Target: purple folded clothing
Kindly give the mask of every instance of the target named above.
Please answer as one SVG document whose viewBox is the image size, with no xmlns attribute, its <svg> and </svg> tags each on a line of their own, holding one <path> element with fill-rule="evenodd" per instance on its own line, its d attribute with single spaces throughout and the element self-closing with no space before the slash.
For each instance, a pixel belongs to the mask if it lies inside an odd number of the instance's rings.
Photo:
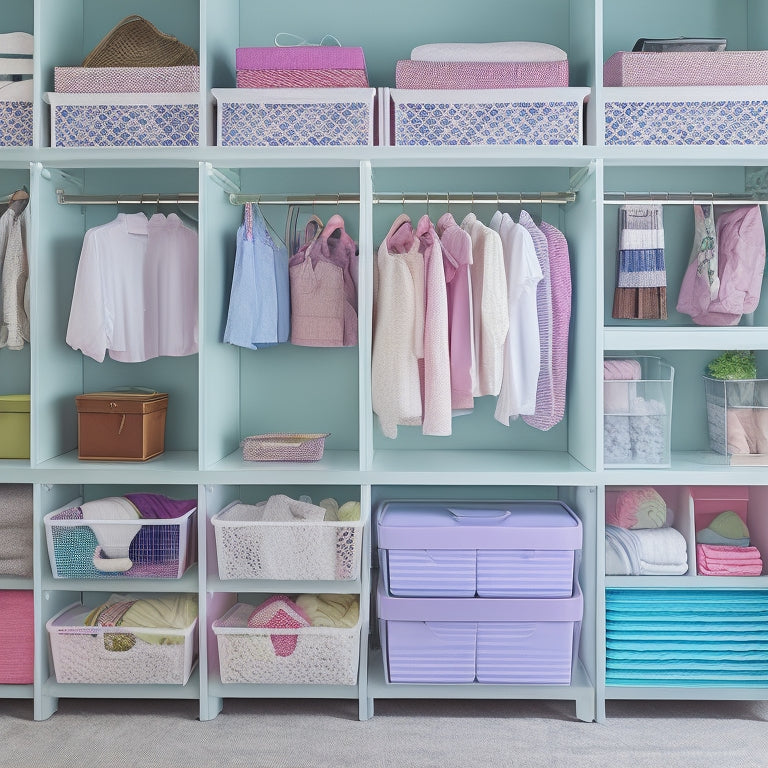
<svg viewBox="0 0 768 768">
<path fill-rule="evenodd" d="M 236 48 L 236 70 L 256 69 L 260 70 L 349 69 L 365 69 L 365 61 L 363 49 L 359 47 L 320 46 L 274 46 L 270 47 Z"/>
<path fill-rule="evenodd" d="M 400 60 L 396 66 L 396 87 L 403 89 L 437 89 L 444 90 L 459 89 L 504 89 L 550 87 L 567 87 L 569 76 L 568 61 L 514 62 L 443 62 Z"/>
<path fill-rule="evenodd" d="M 151 519 L 168 519 L 180 517 L 197 507 L 197 500 L 176 500 L 160 494 L 144 493 L 134 493 L 124 495 L 138 510 L 142 518 Z"/>
</svg>

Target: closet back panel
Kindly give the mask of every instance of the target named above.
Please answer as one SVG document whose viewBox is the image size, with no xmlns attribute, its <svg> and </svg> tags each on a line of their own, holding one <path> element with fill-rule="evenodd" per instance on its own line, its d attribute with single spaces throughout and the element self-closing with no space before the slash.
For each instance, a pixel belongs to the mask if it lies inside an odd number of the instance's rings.
<svg viewBox="0 0 768 768">
<path fill-rule="evenodd" d="M 366 4 L 364 19 L 343 0 L 318 3 L 311 0 L 297 0 L 289 5 L 250 3 L 240 0 L 239 40 L 224 42 L 231 46 L 272 46 L 277 33 L 287 32 L 317 44 L 325 34 L 335 36 L 344 46 L 360 46 L 364 48 L 369 79 L 372 86 L 393 86 L 396 60 L 409 58 L 412 49 L 420 44 L 457 41 L 457 13 L 447 13 L 445 4 L 439 0 L 424 0 L 416 4 L 404 2 Z M 577 73 L 585 74 L 591 51 L 585 41 L 570 42 L 571 13 L 583 14 L 586 19 L 592 19 L 590 8 L 581 8 L 583 3 L 567 0 L 539 0 L 535 15 L 524 0 L 480 0 L 462 25 L 460 37 L 462 42 L 480 42 L 514 40 L 547 42 L 566 50 L 575 60 Z M 234 85 L 234 50 L 231 51 L 232 82 L 218 85 Z M 587 83 L 571 81 L 573 85 Z"/>
<path fill-rule="evenodd" d="M 637 3 L 630 0 L 606 0 L 603 4 L 604 32 L 604 60 L 617 51 L 631 51 L 636 40 L 641 37 L 654 38 L 674 37 L 679 35 L 714 36 L 727 38 L 727 50 L 743 50 L 752 47 L 750 38 L 750 0 L 731 0 L 724 2 L 717 0 L 679 0 L 671 4 L 665 0 L 648 0 L 642 3 Z"/>
<path fill-rule="evenodd" d="M 668 317 L 667 321 L 651 320 L 619 320 L 612 318 L 612 307 L 616 274 L 616 254 L 620 205 L 604 205 L 605 302 L 604 307 L 605 325 L 632 327 L 685 326 L 696 327 L 690 316 L 676 311 L 680 287 L 690 258 L 694 235 L 694 210 L 692 205 L 663 205 L 664 250 L 667 279 L 667 301 Z M 741 166 L 728 167 L 698 167 L 694 168 L 636 167 L 619 169 L 611 167 L 605 169 L 605 192 L 647 193 L 651 192 L 745 194 L 745 168 Z M 742 317 L 740 325 L 768 326 L 768 301 L 762 300 L 754 313 Z M 766 282 L 765 275 L 762 283 L 765 290 Z"/>
<path fill-rule="evenodd" d="M 0 19 L 0 34 L 15 32 L 25 32 L 33 34 L 34 20 L 34 5 L 33 0 L 19 0 L 18 2 L 6 3 L 2 13 L 2 19 Z"/>
<path fill-rule="evenodd" d="M 198 386 L 197 355 L 181 357 L 159 357 L 140 363 L 119 363 L 106 355 L 104 361 L 100 363 L 69 347 L 65 339 L 79 259 L 85 231 L 113 220 L 118 213 L 136 213 L 141 210 L 150 218 L 156 211 L 167 215 L 180 212 L 173 207 L 93 205 L 58 205 L 55 201 L 56 176 L 51 182 L 43 182 L 45 194 L 41 202 L 41 215 L 47 217 L 50 212 L 55 219 L 44 218 L 48 226 L 40 227 L 43 244 L 38 251 L 41 272 L 48 278 L 41 281 L 44 306 L 44 335 L 55 348 L 55 359 L 67 359 L 63 369 L 69 373 L 60 376 L 60 369 L 41 352 L 40 365 L 49 375 L 39 376 L 40 383 L 56 401 L 60 421 L 49 422 L 43 440 L 55 440 L 56 449 L 43 448 L 41 460 L 75 448 L 77 444 L 76 410 L 73 396 L 84 392 L 108 390 L 118 386 L 142 386 L 169 393 L 165 447 L 166 451 L 196 450 L 198 441 L 197 417 L 198 403 Z M 118 174 L 112 169 L 93 169 L 82 172 L 68 170 L 71 175 L 83 177 L 83 194 L 104 195 L 156 193 L 196 192 L 198 187 L 197 169 L 185 169 L 157 171 L 150 169 L 123 169 Z M 194 222 L 181 216 L 185 225 L 194 227 Z M 61 222 L 61 231 L 56 234 L 56 219 Z M 52 295 L 46 300 L 47 291 L 57 291 Z M 56 429 L 50 429 L 50 422 L 58 425 Z"/>
<path fill-rule="evenodd" d="M 30 345 L 26 343 L 21 350 L 0 349 L 0 394 L 26 394 L 30 392 L 31 378 L 31 360 Z M 8 195 L 25 185 L 29 190 L 30 181 L 29 172 L 20 170 L 4 170 L 0 175 L 0 195 Z M 27 237 L 28 253 L 28 261 L 30 252 L 31 224 L 28 224 Z M 0 206 L 0 214 L 7 210 L 6 206 Z M 31 207 L 26 216 L 33 216 Z"/>
<path fill-rule="evenodd" d="M 530 427 L 521 420 L 513 420 L 506 427 L 494 419 L 496 397 L 476 398 L 473 413 L 452 419 L 452 435 L 447 437 L 423 436 L 420 427 L 398 427 L 398 437 L 394 440 L 384 437 L 374 418 L 373 447 L 378 450 L 445 449 L 482 449 L 568 452 L 568 414 L 558 425 L 545 432 Z M 472 192 L 497 195 L 524 193 L 537 195 L 541 192 L 567 191 L 569 187 L 569 169 L 515 167 L 490 169 L 466 168 L 378 168 L 374 169 L 374 194 L 427 193 L 444 196 L 448 194 L 465 196 Z M 425 202 L 414 204 L 379 204 L 374 206 L 373 219 L 374 253 L 386 236 L 393 222 L 404 210 L 415 226 L 421 216 L 428 213 L 434 223 L 444 213 L 449 211 L 460 225 L 467 213 L 474 212 L 478 219 L 487 225 L 497 208 L 497 203 L 468 205 Z M 565 225 L 569 214 L 559 211 L 560 206 L 535 204 L 522 206 L 536 219 L 542 217 L 568 235 Z M 572 310 L 584 312 L 588 318 L 594 299 L 585 297 L 585 301 L 572 301 Z M 498 209 L 509 212 L 516 221 L 522 208 L 518 205 L 499 205 Z M 581 269 L 569 248 L 572 274 Z M 583 375 L 589 376 L 589 367 L 579 367 Z M 569 364 L 569 373 L 576 370 Z M 592 345 L 593 336 L 587 342 Z"/>
<path fill-rule="evenodd" d="M 203 376 L 213 391 L 219 392 L 218 383 L 225 377 L 236 377 L 239 387 L 238 413 L 225 406 L 214 406 L 214 416 L 205 415 L 205 431 L 214 441 L 208 445 L 207 464 L 238 450 L 241 437 L 270 432 L 330 432 L 325 444 L 327 450 L 357 450 L 359 443 L 358 416 L 359 348 L 316 348 L 282 344 L 258 350 L 235 347 L 237 363 L 226 351 L 223 339 L 229 303 L 238 228 L 242 221 L 243 207 L 230 205 L 224 193 L 210 179 L 206 187 L 215 207 L 215 214 L 206 216 L 204 307 L 206 321 L 211 327 L 206 329 L 208 343 L 215 346 L 211 354 L 217 365 L 205 365 Z M 320 168 L 238 169 L 241 192 L 251 195 L 299 196 L 310 201 L 315 195 L 359 194 L 359 171 L 357 165 L 347 168 Z M 344 218 L 346 232 L 357 242 L 360 224 L 359 204 L 333 205 L 301 206 L 298 233 L 303 236 L 304 224 L 313 212 L 325 223 L 336 212 Z M 263 205 L 260 209 L 274 241 L 284 241 L 288 209 L 287 205 Z"/>
</svg>

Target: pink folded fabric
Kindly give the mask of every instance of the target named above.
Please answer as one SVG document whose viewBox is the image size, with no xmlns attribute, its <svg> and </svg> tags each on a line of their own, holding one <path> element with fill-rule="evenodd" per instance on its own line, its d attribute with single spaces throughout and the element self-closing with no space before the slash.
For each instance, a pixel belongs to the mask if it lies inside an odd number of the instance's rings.
<svg viewBox="0 0 768 768">
<path fill-rule="evenodd" d="M 567 87 L 569 76 L 568 61 L 514 62 L 454 62 L 401 60 L 396 65 L 396 88 L 408 89 L 504 89 L 546 87 Z"/>
<path fill-rule="evenodd" d="M 0 594 L 0 623 L 3 627 L 0 631 L 0 646 L 3 650 L 0 654 L 0 684 L 32 684 L 34 676 L 34 614 L 32 590 L 2 590 Z"/>
<path fill-rule="evenodd" d="M 632 359 L 608 359 L 604 361 L 604 380 L 608 381 L 617 380 L 639 380 L 642 376 L 642 369 L 639 361 Z"/>
<path fill-rule="evenodd" d="M 256 608 L 251 614 L 248 620 L 248 626 L 254 628 L 262 628 L 287 629 L 309 627 L 311 623 L 304 611 L 285 595 L 274 595 Z M 271 635 L 270 638 L 276 655 L 283 657 L 290 656 L 296 648 L 298 637 L 294 635 Z"/>
<path fill-rule="evenodd" d="M 245 47 L 236 49 L 236 69 L 291 70 L 353 69 L 365 70 L 365 59 L 363 49 L 359 47 L 319 46 L 272 46 L 270 47 Z"/>
<path fill-rule="evenodd" d="M 717 576 L 758 576 L 762 574 L 763 567 L 762 560 L 759 550 L 754 547 L 742 547 L 722 545 L 697 544 L 697 570 L 700 575 Z"/>
</svg>

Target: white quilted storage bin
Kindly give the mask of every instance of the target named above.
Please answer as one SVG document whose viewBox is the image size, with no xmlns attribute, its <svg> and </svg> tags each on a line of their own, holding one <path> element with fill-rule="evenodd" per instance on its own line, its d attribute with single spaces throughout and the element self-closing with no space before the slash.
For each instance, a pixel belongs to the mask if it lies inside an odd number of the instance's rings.
<svg viewBox="0 0 768 768">
<path fill-rule="evenodd" d="M 80 604 L 73 604 L 46 622 L 57 683 L 115 684 L 168 684 L 185 685 L 190 676 L 195 658 L 197 618 L 186 629 L 84 626 L 83 622 L 91 610 Z"/>
<path fill-rule="evenodd" d="M 65 93 L 47 92 L 43 97 L 51 106 L 51 147 L 151 146 L 180 147 L 198 146 L 199 142 L 199 92 L 175 93 Z"/>
<path fill-rule="evenodd" d="M 583 125 L 584 103 L 590 88 L 569 88 L 498 89 L 478 90 L 422 90 L 382 89 L 381 105 L 390 104 L 390 108 L 382 107 L 384 139 L 394 145 L 431 146 L 502 145 L 581 145 L 583 141 Z"/>
<path fill-rule="evenodd" d="M 254 609 L 253 605 L 237 603 L 220 619 L 213 622 L 212 627 L 218 642 L 221 679 L 224 683 L 356 685 L 358 680 L 359 646 L 361 627 L 360 620 L 353 628 L 311 627 L 292 629 L 252 628 L 247 626 L 249 617 Z M 288 655 L 279 655 L 273 640 L 285 636 L 296 637 L 295 646 Z"/>
<path fill-rule="evenodd" d="M 684 87 L 625 87 L 604 89 L 605 145 L 764 145 L 768 143 L 768 86 L 688 86 Z"/>
<path fill-rule="evenodd" d="M 210 518 L 215 531 L 219 579 L 335 580 L 352 580 L 359 576 L 364 519 L 353 521 L 306 521 L 270 522 L 258 520 L 260 507 L 235 501 Z"/>
<path fill-rule="evenodd" d="M 375 89 L 363 88 L 274 88 L 258 89 L 237 88 L 233 89 L 212 89 L 212 93 L 217 102 L 217 143 L 221 146 L 321 146 L 372 145 L 374 140 L 374 121 Z"/>
</svg>

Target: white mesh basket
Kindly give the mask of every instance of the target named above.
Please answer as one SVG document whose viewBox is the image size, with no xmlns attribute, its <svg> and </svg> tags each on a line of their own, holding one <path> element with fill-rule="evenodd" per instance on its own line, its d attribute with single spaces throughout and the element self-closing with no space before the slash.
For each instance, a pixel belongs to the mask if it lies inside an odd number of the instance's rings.
<svg viewBox="0 0 768 768">
<path fill-rule="evenodd" d="M 213 622 L 212 627 L 218 642 L 222 683 L 303 684 L 357 685 L 359 659 L 360 621 L 353 628 L 310 627 L 294 629 L 252 628 L 247 626 L 248 618 L 254 609 L 253 605 L 237 603 L 220 619 Z M 296 645 L 290 655 L 279 656 L 272 641 L 272 636 L 296 636 Z"/>
<path fill-rule="evenodd" d="M 215 532 L 219 578 L 224 579 L 340 580 L 352 580 L 359 576 L 363 523 L 363 519 L 355 521 L 309 521 L 267 522 L 252 519 L 254 507 L 237 501 L 230 504 L 211 518 Z"/>
<path fill-rule="evenodd" d="M 114 684 L 186 684 L 192 671 L 195 655 L 197 618 L 185 629 L 83 626 L 83 622 L 90 610 L 79 604 L 72 604 L 48 621 L 46 625 L 49 634 L 56 680 L 61 683 Z"/>
</svg>

